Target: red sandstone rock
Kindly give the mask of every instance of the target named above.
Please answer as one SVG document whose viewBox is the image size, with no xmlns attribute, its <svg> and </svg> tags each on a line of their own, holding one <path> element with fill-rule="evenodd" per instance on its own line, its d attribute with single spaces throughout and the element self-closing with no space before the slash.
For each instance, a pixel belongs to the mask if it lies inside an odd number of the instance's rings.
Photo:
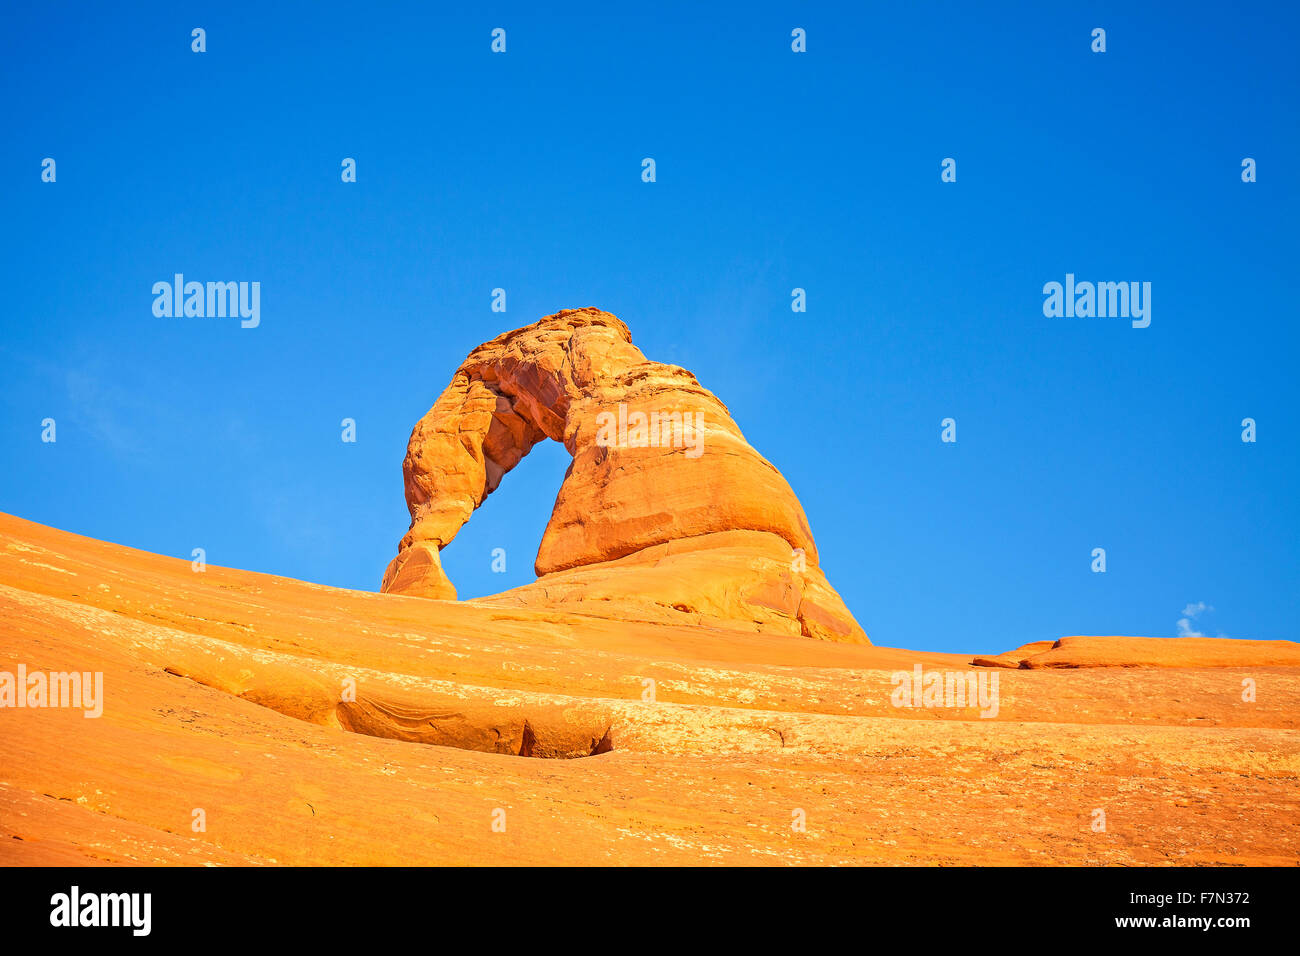
<svg viewBox="0 0 1300 956">
<path fill-rule="evenodd" d="M 1022 666 L 1032 669 L 1043 668 L 1115 667 L 1259 667 L 1300 665 L 1300 644 L 1293 642 L 1199 637 L 1163 638 L 1108 636 L 1066 636 L 1055 642 L 1053 647 L 1042 653 L 1029 655 Z"/>
<path fill-rule="evenodd" d="M 632 344 L 628 328 L 612 314 L 590 308 L 563 311 L 476 347 L 412 433 L 403 467 L 411 526 L 381 582 L 385 592 L 454 600 L 456 590 L 443 572 L 438 554 L 534 444 L 547 438 L 562 442 L 573 457 L 534 563 L 539 582 L 501 597 L 504 603 L 529 605 L 559 600 L 587 612 L 650 620 L 685 614 L 719 625 L 853 642 L 869 641 L 819 567 L 815 544 L 801 505 L 780 472 L 749 445 L 725 406 L 685 369 L 648 360 Z"/>
<path fill-rule="evenodd" d="M 966 708 L 899 708 L 891 700 L 896 671 L 967 671 L 970 657 L 839 642 L 792 640 L 781 632 L 702 624 L 690 613 L 640 604 L 641 620 L 594 616 L 560 592 L 554 608 L 501 595 L 486 602 L 447 602 L 339 589 L 212 565 L 198 575 L 188 562 L 89 539 L 0 514 L 0 669 L 103 672 L 104 708 L 97 720 L 72 709 L 0 709 L 0 865 L 400 864 L 955 865 L 1294 865 L 1300 858 L 1294 794 L 1300 760 L 1300 667 L 1054 667 L 999 671 L 999 716 L 983 720 Z M 660 586 L 644 553 L 567 573 L 565 588 L 595 587 L 588 574 L 634 575 L 650 590 Z M 763 548 L 735 531 L 679 557 Z M 808 833 L 791 833 L 793 808 L 806 811 Z M 1107 833 L 1088 826 L 1097 807 L 1107 808 Z M 191 830 L 193 808 L 207 810 L 207 831 Z M 1258 698 L 1242 699 L 1245 678 L 1258 680 Z M 509 816 L 505 833 L 491 827 L 498 807 Z M 344 679 L 355 683 L 355 700 L 340 695 Z M 1222 643 L 1234 655 L 1252 641 Z M 1157 644 L 1196 649 L 1180 638 Z"/>
<path fill-rule="evenodd" d="M 1056 645 L 1057 641 L 1039 641 L 1026 644 L 1016 650 L 1005 652 L 995 656 L 977 657 L 971 662 L 976 666 L 1015 668 L 1022 667 L 1028 658 L 1046 652 Z"/>
<path fill-rule="evenodd" d="M 1100 667 L 1290 667 L 1300 665 L 1300 645 L 1295 642 L 1216 638 L 1163 638 L 1108 636 L 1068 636 L 1055 641 L 1033 642 L 999 655 L 973 658 L 972 665 L 979 666 L 1030 669 Z"/>
</svg>

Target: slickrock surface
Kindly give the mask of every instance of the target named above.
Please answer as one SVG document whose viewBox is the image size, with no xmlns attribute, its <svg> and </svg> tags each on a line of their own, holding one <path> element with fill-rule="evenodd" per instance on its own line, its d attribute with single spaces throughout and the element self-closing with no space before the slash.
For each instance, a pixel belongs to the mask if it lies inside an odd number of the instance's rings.
<svg viewBox="0 0 1300 956">
<path fill-rule="evenodd" d="M 1160 662 L 1194 666 L 1083 666 L 1089 653 L 1123 657 L 1124 638 L 1068 638 L 1060 643 L 1069 667 L 975 668 L 969 655 L 922 653 L 709 623 L 705 614 L 618 619 L 588 614 L 574 596 L 589 587 L 664 589 L 646 552 L 556 571 L 567 587 L 548 608 L 515 592 L 472 603 L 349 591 L 214 566 L 196 574 L 188 561 L 134 551 L 0 514 L 0 671 L 102 671 L 104 714 L 89 720 L 77 709 L 0 709 L 0 864 L 364 864 L 1296 864 L 1300 859 L 1300 666 L 1232 663 L 1182 639 L 1160 641 Z M 976 707 L 893 707 L 894 673 L 921 668 L 998 677 L 999 714 L 982 720 Z M 718 556 L 739 545 L 724 537 L 702 546 Z M 1156 660 L 1143 641 L 1128 661 Z M 1105 811 L 1105 832 L 1094 832 L 1095 809 Z M 205 830 L 194 831 L 195 809 L 204 811 Z"/>
<path fill-rule="evenodd" d="M 1300 644 L 1289 641 L 1264 641 L 1222 638 L 1189 637 L 1172 639 L 1114 636 L 1068 636 L 1055 641 L 1034 642 L 994 657 L 978 657 L 973 660 L 975 666 L 1039 668 L 1117 667 L 1300 667 Z"/>
<path fill-rule="evenodd" d="M 749 445 L 725 406 L 684 368 L 650 361 L 633 345 L 628 327 L 608 312 L 587 308 L 565 310 L 475 348 L 411 435 L 403 467 L 411 526 L 382 579 L 383 592 L 453 599 L 457 592 L 442 570 L 438 554 L 535 443 L 549 438 L 562 443 L 574 459 L 560 490 L 535 563 L 538 583 L 512 592 L 510 602 L 520 606 L 584 601 L 589 614 L 599 603 L 617 619 L 699 623 L 868 644 L 868 638 L 823 574 L 806 516 L 796 496 L 778 470 Z M 623 423 L 625 430 L 601 433 L 602 412 Z M 635 431 L 638 414 L 650 424 L 641 436 Z M 666 430 L 657 416 L 672 416 Z"/>
<path fill-rule="evenodd" d="M 1021 667 L 1031 657 L 1049 651 L 1055 646 L 1056 641 L 1038 641 L 1024 645 L 1020 648 L 994 656 L 975 657 L 972 662 L 975 666 L 1015 668 Z"/>
</svg>

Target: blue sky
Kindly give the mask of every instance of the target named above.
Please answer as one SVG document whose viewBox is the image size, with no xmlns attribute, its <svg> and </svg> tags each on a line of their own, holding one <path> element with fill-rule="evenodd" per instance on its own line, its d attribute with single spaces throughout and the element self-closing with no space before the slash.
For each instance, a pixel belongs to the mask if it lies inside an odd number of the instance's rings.
<svg viewBox="0 0 1300 956">
<path fill-rule="evenodd" d="M 1291 639 L 1300 583 L 1300 509 L 1296 497 L 1298 160 L 1296 14 L 1293 5 L 1103 4 L 740 4 L 702 14 L 697 4 L 588 5 L 560 15 L 519 3 L 466 13 L 461 5 L 225 4 L 7 5 L 1 17 L 0 262 L 6 290 L 0 357 L 0 510 L 83 534 L 183 558 L 202 546 L 213 563 L 373 591 L 408 524 L 400 466 L 409 432 L 474 345 L 562 308 L 595 305 L 621 316 L 648 358 L 685 365 L 727 404 L 750 442 L 785 474 L 807 510 L 827 574 L 877 644 L 983 652 L 1073 633 L 1178 634 Z M 549 442 L 520 464 L 442 556 L 463 598 L 525 584 L 568 457 Z M 1121 318 L 1045 318 L 1042 286 L 1070 272 L 1082 280 L 1152 282 L 1152 325 L 1138 330 Z M 260 281 L 262 322 L 153 316 L 151 286 L 179 271 L 191 279 Z M 942 158 L 957 159 L 957 183 L 940 183 Z M 507 289 L 508 313 L 490 311 L 492 288 Z M 807 289 L 807 313 L 790 311 L 791 288 Z M 492 28 L 507 29 L 507 53 L 490 52 Z M 357 159 L 357 183 L 340 182 L 342 158 Z M 490 572 L 492 548 L 507 549 L 507 573 Z M 1258 161 L 1258 183 L 1241 182 L 1242 158 Z M 942 418 L 957 420 L 957 443 L 940 442 Z M 1090 52 L 1092 28 L 1107 29 L 1107 52 Z M 1258 421 L 1258 442 L 1241 442 L 1242 418 Z M 206 29 L 207 53 L 191 52 L 191 28 Z M 792 28 L 807 30 L 807 53 L 790 51 Z M 57 443 L 40 442 L 43 418 L 57 420 Z M 356 419 L 357 443 L 340 441 L 342 418 Z M 41 182 L 42 158 L 56 159 L 57 182 Z M 657 182 L 641 182 L 642 158 L 656 159 Z M 1095 547 L 1106 548 L 1107 573 L 1090 571 Z"/>
</svg>

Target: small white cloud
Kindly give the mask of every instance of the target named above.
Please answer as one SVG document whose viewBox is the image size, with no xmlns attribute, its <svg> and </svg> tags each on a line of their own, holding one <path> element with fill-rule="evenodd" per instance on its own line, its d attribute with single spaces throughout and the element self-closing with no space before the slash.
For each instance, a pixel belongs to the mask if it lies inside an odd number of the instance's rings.
<svg viewBox="0 0 1300 956">
<path fill-rule="evenodd" d="M 1189 603 L 1181 612 L 1183 616 L 1177 621 L 1177 637 L 1205 637 L 1203 633 L 1193 628 L 1192 624 L 1195 618 L 1204 612 L 1214 610 L 1212 606 L 1207 605 L 1204 601 L 1193 604 Z"/>
</svg>

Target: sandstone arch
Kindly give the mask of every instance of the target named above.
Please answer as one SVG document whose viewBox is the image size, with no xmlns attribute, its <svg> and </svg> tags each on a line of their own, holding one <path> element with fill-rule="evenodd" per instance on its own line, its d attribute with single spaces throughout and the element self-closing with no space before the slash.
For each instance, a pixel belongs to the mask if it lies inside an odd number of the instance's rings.
<svg viewBox="0 0 1300 956">
<path fill-rule="evenodd" d="M 705 623 L 791 632 L 840 640 L 866 641 L 866 636 L 818 569 L 816 548 L 802 507 L 781 474 L 749 445 L 723 404 L 684 368 L 650 361 L 633 345 L 627 326 L 610 313 L 589 308 L 563 311 L 474 348 L 411 435 L 403 468 L 411 526 L 383 577 L 382 591 L 455 600 L 455 589 L 443 571 L 438 554 L 535 443 L 548 438 L 563 443 L 572 458 L 535 561 L 539 582 L 484 601 L 525 604 L 565 603 L 649 617 L 694 613 Z M 679 414 L 701 424 L 699 444 L 677 445 L 678 431 L 667 429 L 667 444 L 603 443 L 597 436 L 621 405 L 626 417 Z"/>
</svg>

